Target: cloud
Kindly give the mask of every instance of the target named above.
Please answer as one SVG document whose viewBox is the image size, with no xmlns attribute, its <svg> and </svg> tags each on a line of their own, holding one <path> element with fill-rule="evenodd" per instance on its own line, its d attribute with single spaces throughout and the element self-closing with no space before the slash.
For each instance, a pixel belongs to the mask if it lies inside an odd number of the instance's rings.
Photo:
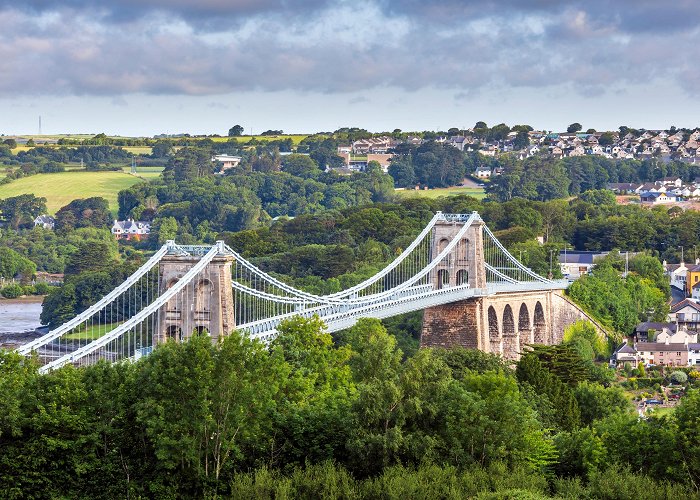
<svg viewBox="0 0 700 500">
<path fill-rule="evenodd" d="M 20 6 L 0 0 L 0 96 L 31 95 L 125 95 L 137 93 L 160 95 L 210 95 L 244 91 L 294 90 L 303 92 L 348 93 L 389 86 L 413 91 L 428 87 L 450 89 L 457 96 L 476 94 L 491 87 L 544 89 L 565 85 L 588 97 L 630 83 L 643 83 L 663 79 L 678 82 L 692 96 L 700 92 L 698 71 L 687 56 L 700 41 L 700 11 L 688 0 L 665 4 L 649 0 L 630 2 L 561 2 L 552 0 L 458 1 L 431 2 L 379 0 L 360 1 L 218 0 L 134 0 L 97 2 L 85 0 L 28 0 Z"/>
</svg>

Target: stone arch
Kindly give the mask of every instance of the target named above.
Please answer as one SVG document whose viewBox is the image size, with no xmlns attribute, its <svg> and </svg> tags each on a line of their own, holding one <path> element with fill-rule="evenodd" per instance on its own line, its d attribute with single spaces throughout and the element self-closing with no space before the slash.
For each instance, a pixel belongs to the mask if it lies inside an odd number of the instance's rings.
<svg viewBox="0 0 700 500">
<path fill-rule="evenodd" d="M 443 238 L 439 241 L 438 246 L 438 255 L 444 251 L 447 247 L 449 245 L 449 241 L 447 238 Z M 449 265 L 451 264 L 451 253 L 449 253 L 444 259 L 440 264 Z"/>
<path fill-rule="evenodd" d="M 509 335 L 511 336 L 515 334 L 515 330 L 514 319 L 512 309 L 510 305 L 506 305 L 503 312 L 503 319 L 502 323 L 503 327 L 502 328 L 504 336 Z"/>
<path fill-rule="evenodd" d="M 199 326 L 196 326 L 193 333 L 198 336 L 204 336 L 202 335 L 210 336 L 210 334 L 209 330 L 206 326 L 202 325 L 197 325 Z"/>
<path fill-rule="evenodd" d="M 469 283 L 469 274 L 467 270 L 461 269 L 463 270 L 459 270 L 456 274 L 456 284 L 457 286 L 467 284 Z"/>
<path fill-rule="evenodd" d="M 213 291 L 213 285 L 211 281 L 207 279 L 202 279 L 195 285 L 195 297 L 194 310 L 198 320 L 208 320 L 211 310 L 211 298 Z"/>
<path fill-rule="evenodd" d="M 489 338 L 490 352 L 495 353 L 501 353 L 501 345 L 500 332 L 498 322 L 498 317 L 496 312 L 493 306 L 489 306 L 487 314 L 488 318 L 488 328 Z"/>
<path fill-rule="evenodd" d="M 171 325 L 167 327 L 166 332 L 166 340 L 168 340 L 172 339 L 177 341 L 181 341 L 182 339 L 182 331 L 180 327 L 176 325 Z"/>
<path fill-rule="evenodd" d="M 444 269 L 440 269 L 437 274 L 438 282 L 438 289 L 441 289 L 449 287 L 450 280 L 449 271 L 450 270 Z"/>
<path fill-rule="evenodd" d="M 167 302 L 165 308 L 168 319 L 180 319 L 181 310 L 182 304 L 180 298 L 181 291 L 172 296 Z M 179 278 L 171 278 L 166 284 L 166 289 L 169 289 L 175 285 L 179 280 Z"/>
<path fill-rule="evenodd" d="M 469 259 L 469 240 L 463 237 L 460 241 L 457 248 L 457 261 L 462 264 L 465 264 Z"/>
<path fill-rule="evenodd" d="M 518 355 L 518 339 L 515 327 L 513 312 L 511 306 L 507 304 L 504 308 L 503 315 L 502 329 L 503 337 L 503 354 L 506 359 L 517 359 Z"/>
<path fill-rule="evenodd" d="M 526 304 L 522 303 L 520 307 L 518 318 L 518 329 L 520 341 L 520 351 L 522 352 L 524 345 L 532 342 L 531 337 L 532 328 L 531 328 L 529 311 Z"/>
<path fill-rule="evenodd" d="M 533 327 L 534 331 L 534 343 L 546 344 L 547 340 L 546 336 L 547 330 L 546 322 L 542 305 L 540 301 L 538 301 L 535 306 Z"/>
</svg>

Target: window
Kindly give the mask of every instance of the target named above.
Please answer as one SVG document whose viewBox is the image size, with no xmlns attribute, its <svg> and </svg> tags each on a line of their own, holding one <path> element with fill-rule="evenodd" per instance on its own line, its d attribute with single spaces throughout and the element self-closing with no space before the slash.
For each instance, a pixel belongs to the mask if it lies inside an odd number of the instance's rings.
<svg viewBox="0 0 700 500">
<path fill-rule="evenodd" d="M 681 356 L 681 352 L 677 352 L 677 356 Z"/>
</svg>

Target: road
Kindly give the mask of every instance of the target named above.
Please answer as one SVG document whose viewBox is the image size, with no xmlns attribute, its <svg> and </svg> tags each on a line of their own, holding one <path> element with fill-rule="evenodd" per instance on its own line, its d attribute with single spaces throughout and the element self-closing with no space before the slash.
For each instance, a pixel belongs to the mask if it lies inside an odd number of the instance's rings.
<svg viewBox="0 0 700 500">
<path fill-rule="evenodd" d="M 671 289 L 671 305 L 673 305 L 681 301 L 686 298 L 684 292 L 672 286 Z"/>
</svg>

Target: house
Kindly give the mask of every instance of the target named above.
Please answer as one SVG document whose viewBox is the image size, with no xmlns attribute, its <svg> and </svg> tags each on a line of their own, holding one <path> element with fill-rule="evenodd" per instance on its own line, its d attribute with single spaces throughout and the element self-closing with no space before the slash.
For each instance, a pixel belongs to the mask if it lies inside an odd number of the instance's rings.
<svg viewBox="0 0 700 500">
<path fill-rule="evenodd" d="M 648 343 L 639 343 L 635 345 L 641 361 L 645 364 L 668 366 L 687 366 L 688 362 L 688 344 L 683 344 L 677 343 L 671 344 L 646 342 Z"/>
<path fill-rule="evenodd" d="M 371 161 L 375 161 L 379 163 L 384 173 L 388 173 L 388 169 L 391 160 L 394 156 L 394 154 L 387 154 L 371 153 L 367 153 L 367 164 Z"/>
<path fill-rule="evenodd" d="M 679 328 L 684 328 L 691 331 L 696 332 L 700 329 L 700 304 L 690 299 L 687 298 L 671 306 L 669 317 L 669 321 L 674 322 L 678 325 Z"/>
<path fill-rule="evenodd" d="M 566 277 L 572 279 L 577 279 L 584 275 L 588 274 L 594 266 L 594 260 L 600 257 L 606 256 L 609 252 L 586 251 L 566 251 L 560 251 L 559 258 L 559 262 L 562 274 Z"/>
<path fill-rule="evenodd" d="M 222 172 L 223 172 L 229 169 L 237 167 L 240 163 L 242 158 L 238 156 L 226 155 L 225 153 L 220 155 L 216 155 L 212 158 L 212 162 L 218 162 L 222 163 Z"/>
<path fill-rule="evenodd" d="M 667 332 L 672 335 L 677 332 L 677 325 L 673 322 L 643 322 L 636 325 L 633 336 L 636 342 L 640 342 L 644 343 L 649 342 L 655 342 L 658 334 L 665 332 Z"/>
<path fill-rule="evenodd" d="M 686 281 L 685 292 L 686 296 L 692 296 L 692 287 L 693 287 L 700 282 L 700 260 L 696 259 L 695 264 L 691 264 L 687 266 L 686 277 Z"/>
<path fill-rule="evenodd" d="M 612 360 L 615 367 L 619 367 L 625 363 L 629 363 L 631 367 L 636 369 L 641 359 L 635 347 L 630 345 L 625 341 L 622 346 L 617 350 L 613 353 Z"/>
<path fill-rule="evenodd" d="M 55 219 L 48 215 L 40 215 L 34 219 L 34 227 L 41 227 L 45 229 L 53 230 L 55 226 Z"/>
<path fill-rule="evenodd" d="M 697 283 L 691 287 L 691 297 L 694 301 L 699 302 L 700 302 L 700 282 Z"/>
<path fill-rule="evenodd" d="M 137 240 L 147 238 L 150 233 L 151 226 L 149 222 L 129 220 L 123 221 L 114 221 L 111 231 L 114 236 L 118 239 L 124 239 L 128 240 L 135 239 Z"/>
<path fill-rule="evenodd" d="M 688 343 L 688 365 L 697 368 L 695 369 L 700 369 L 700 343 Z"/>
<path fill-rule="evenodd" d="M 669 186 L 667 185 L 671 185 L 678 188 L 682 187 L 683 183 L 682 179 L 679 177 L 664 177 L 661 181 L 657 181 L 657 184 Z"/>
<path fill-rule="evenodd" d="M 635 191 L 643 185 L 639 183 L 607 183 L 607 189 L 620 194 L 631 192 L 637 192 Z"/>
<path fill-rule="evenodd" d="M 491 177 L 492 173 L 492 171 L 490 167 L 485 165 L 481 165 L 477 167 L 474 173 L 474 175 L 478 178 L 483 179 L 487 179 Z"/>
<path fill-rule="evenodd" d="M 688 268 L 686 267 L 684 262 L 677 264 L 669 264 L 665 261 L 663 261 L 663 265 L 665 272 L 665 274 L 669 277 L 670 285 L 680 290 L 686 291 L 686 277 Z"/>
<path fill-rule="evenodd" d="M 645 192 L 640 195 L 640 202 L 643 204 L 662 204 L 671 203 L 679 201 L 678 197 L 673 195 L 669 196 L 667 194 L 658 192 Z"/>
<path fill-rule="evenodd" d="M 697 343 L 698 337 L 697 332 L 689 332 L 684 328 L 679 327 L 675 333 L 667 329 L 663 329 L 662 332 L 657 335 L 656 340 L 657 343 L 674 344 L 681 344 Z"/>
</svg>

